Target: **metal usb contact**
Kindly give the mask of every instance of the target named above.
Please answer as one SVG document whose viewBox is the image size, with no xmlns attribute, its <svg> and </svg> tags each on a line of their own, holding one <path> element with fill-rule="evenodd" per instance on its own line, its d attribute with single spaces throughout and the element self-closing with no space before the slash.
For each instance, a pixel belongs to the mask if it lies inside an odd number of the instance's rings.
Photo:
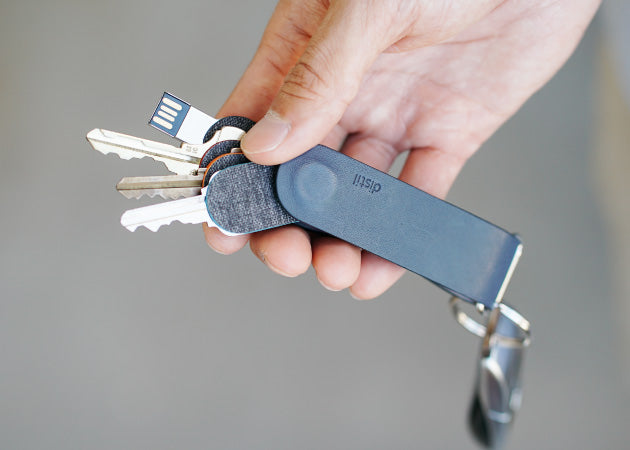
<svg viewBox="0 0 630 450">
<path fill-rule="evenodd" d="M 149 122 L 150 125 L 167 134 L 189 144 L 202 144 L 206 131 L 218 120 L 197 109 L 180 99 L 166 92 L 165 91 Z"/>
</svg>

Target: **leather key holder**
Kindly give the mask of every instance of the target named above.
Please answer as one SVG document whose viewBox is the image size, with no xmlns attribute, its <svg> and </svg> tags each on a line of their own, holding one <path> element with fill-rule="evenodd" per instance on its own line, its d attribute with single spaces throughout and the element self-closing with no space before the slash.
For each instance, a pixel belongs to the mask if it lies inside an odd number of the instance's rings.
<svg viewBox="0 0 630 450">
<path fill-rule="evenodd" d="M 294 159 L 278 166 L 262 166 L 252 163 L 238 164 L 216 172 L 209 181 L 205 202 L 211 218 L 220 228 L 233 233 L 249 233 L 294 223 L 337 237 L 420 275 L 452 294 L 467 301 L 492 309 L 500 302 L 522 251 L 522 244 L 518 237 L 476 216 L 371 167 L 326 147 L 319 145 Z"/>
</svg>

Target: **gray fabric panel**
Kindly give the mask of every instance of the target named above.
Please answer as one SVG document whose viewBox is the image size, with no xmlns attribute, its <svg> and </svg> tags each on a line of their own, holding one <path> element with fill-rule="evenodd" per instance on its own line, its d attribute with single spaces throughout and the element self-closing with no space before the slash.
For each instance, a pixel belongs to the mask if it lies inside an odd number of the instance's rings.
<svg viewBox="0 0 630 450">
<path fill-rule="evenodd" d="M 250 233 L 298 222 L 280 204 L 275 191 L 275 178 L 278 166 L 264 166 L 253 163 L 246 163 L 229 167 L 217 173 L 212 179 L 208 187 L 206 198 L 206 205 L 210 216 L 217 225 L 225 230 L 236 233 Z"/>
</svg>

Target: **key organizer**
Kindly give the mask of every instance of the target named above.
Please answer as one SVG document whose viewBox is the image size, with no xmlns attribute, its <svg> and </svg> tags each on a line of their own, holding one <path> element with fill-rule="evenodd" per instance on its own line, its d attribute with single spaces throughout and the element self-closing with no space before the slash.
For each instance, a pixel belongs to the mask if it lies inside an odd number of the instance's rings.
<svg viewBox="0 0 630 450">
<path fill-rule="evenodd" d="M 292 223 L 296 223 L 337 237 L 388 260 L 428 279 L 454 295 L 491 309 L 500 301 L 523 247 L 519 238 L 482 219 L 366 165 L 324 146 L 317 146 L 300 156 L 275 168 L 250 163 L 231 166 L 217 173 L 210 179 L 206 200 L 209 213 L 218 226 L 232 233 L 249 233 Z"/>
</svg>

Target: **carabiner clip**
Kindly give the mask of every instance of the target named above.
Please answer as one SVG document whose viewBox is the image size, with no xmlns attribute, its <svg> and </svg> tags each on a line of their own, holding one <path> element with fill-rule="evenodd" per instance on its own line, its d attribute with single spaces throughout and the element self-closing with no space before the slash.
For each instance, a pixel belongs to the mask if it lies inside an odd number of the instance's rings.
<svg viewBox="0 0 630 450">
<path fill-rule="evenodd" d="M 471 432 L 478 442 L 488 448 L 497 449 L 501 448 L 505 442 L 509 428 L 521 405 L 522 395 L 522 368 L 525 348 L 530 344 L 530 323 L 518 312 L 504 303 L 499 304 L 487 314 L 486 324 L 482 325 L 460 310 L 458 305 L 459 299 L 453 297 L 450 303 L 456 319 L 467 330 L 482 338 L 482 344 L 476 370 L 477 374 L 468 419 L 468 424 Z"/>
</svg>

